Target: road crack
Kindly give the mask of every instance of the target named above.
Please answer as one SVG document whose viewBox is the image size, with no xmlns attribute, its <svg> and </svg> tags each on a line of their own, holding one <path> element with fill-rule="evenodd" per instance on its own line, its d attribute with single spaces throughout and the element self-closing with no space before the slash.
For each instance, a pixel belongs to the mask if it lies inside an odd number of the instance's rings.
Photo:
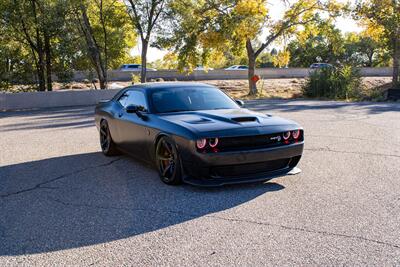
<svg viewBox="0 0 400 267">
<path fill-rule="evenodd" d="M 220 216 L 215 215 L 211 215 L 197 214 L 178 211 L 170 210 L 163 210 L 144 208 L 127 208 L 123 207 L 101 206 L 86 204 L 82 204 L 66 202 L 59 199 L 49 198 L 49 200 L 66 206 L 90 208 L 109 210 L 120 210 L 132 212 L 153 212 L 157 214 L 162 213 L 170 213 L 188 217 L 192 219 L 200 218 L 201 217 L 227 221 L 230 222 L 239 222 L 257 225 L 275 227 L 280 228 L 286 230 L 318 234 L 326 236 L 330 236 L 351 239 L 383 245 L 392 247 L 400 250 L 400 245 L 391 243 L 384 241 L 367 238 L 361 236 L 338 233 L 319 230 L 309 229 L 301 227 L 296 227 L 280 224 L 275 224 L 267 222 L 251 220 L 235 218 L 228 218 Z"/>
<path fill-rule="evenodd" d="M 45 186 L 51 183 L 68 177 L 69 176 L 77 174 L 86 171 L 90 169 L 101 167 L 105 167 L 111 165 L 116 162 L 122 159 L 123 158 L 118 158 L 113 160 L 106 163 L 101 164 L 84 168 L 68 173 L 61 175 L 49 180 L 39 183 L 32 187 L 13 192 L 8 193 L 0 195 L 0 198 L 5 198 L 16 195 L 32 191 L 39 189 L 58 189 L 55 187 Z"/>
<path fill-rule="evenodd" d="M 304 150 L 310 151 L 325 152 L 341 153 L 348 154 L 368 155 L 379 156 L 391 157 L 395 157 L 400 158 L 400 155 L 389 154 L 377 153 L 363 152 L 347 151 L 335 150 L 327 147 L 325 148 L 305 148 Z"/>
<path fill-rule="evenodd" d="M 394 244 L 388 242 L 372 239 L 366 238 L 361 236 L 344 234 L 325 231 L 309 229 L 298 227 L 294 227 L 285 225 L 268 223 L 269 222 L 261 222 L 250 220 L 230 218 L 226 218 L 218 216 L 212 215 L 206 215 L 205 217 L 215 218 L 218 219 L 235 222 L 242 222 L 259 225 L 269 226 L 273 227 L 277 227 L 288 230 L 298 231 L 310 233 L 319 234 L 327 236 L 332 236 L 345 238 L 352 239 L 357 239 L 363 241 L 370 242 L 382 245 L 390 246 L 391 247 L 400 249 L 400 245 Z"/>
</svg>

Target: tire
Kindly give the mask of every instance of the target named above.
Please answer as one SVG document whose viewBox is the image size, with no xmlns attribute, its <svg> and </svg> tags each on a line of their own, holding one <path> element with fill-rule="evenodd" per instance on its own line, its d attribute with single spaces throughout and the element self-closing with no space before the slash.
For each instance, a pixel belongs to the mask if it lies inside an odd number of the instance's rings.
<svg viewBox="0 0 400 267">
<path fill-rule="evenodd" d="M 160 178 L 165 184 L 172 185 L 177 185 L 182 183 L 182 178 L 181 163 L 178 150 L 177 149 L 175 143 L 171 138 L 165 136 L 161 137 L 157 144 L 156 149 L 156 163 L 157 169 L 159 173 Z"/>
<path fill-rule="evenodd" d="M 100 132 L 99 130 L 100 136 L 100 144 L 102 151 L 102 153 L 106 156 L 112 156 L 119 155 L 120 153 L 117 148 L 116 145 L 112 139 L 107 121 L 106 120 L 102 120 L 100 124 Z"/>
</svg>

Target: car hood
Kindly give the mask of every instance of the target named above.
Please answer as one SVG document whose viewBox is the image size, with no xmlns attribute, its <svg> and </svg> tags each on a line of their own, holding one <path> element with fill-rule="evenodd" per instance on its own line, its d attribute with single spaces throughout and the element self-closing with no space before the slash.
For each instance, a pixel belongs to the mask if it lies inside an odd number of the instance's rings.
<svg viewBox="0 0 400 267">
<path fill-rule="evenodd" d="M 161 118 L 170 122 L 180 125 L 197 133 L 198 135 L 211 137 L 214 136 L 222 136 L 251 135 L 264 134 L 300 128 L 298 124 L 292 121 L 275 116 L 268 115 L 248 110 L 243 108 L 241 109 L 231 109 L 207 110 L 173 113 L 162 115 Z"/>
</svg>

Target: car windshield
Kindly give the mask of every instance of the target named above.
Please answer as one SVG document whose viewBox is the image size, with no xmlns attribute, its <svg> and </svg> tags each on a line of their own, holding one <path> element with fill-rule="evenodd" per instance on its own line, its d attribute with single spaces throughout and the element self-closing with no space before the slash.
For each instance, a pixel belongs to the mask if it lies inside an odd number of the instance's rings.
<svg viewBox="0 0 400 267">
<path fill-rule="evenodd" d="M 160 89 L 152 92 L 151 97 L 154 108 L 157 113 L 177 112 L 184 111 L 210 110 L 221 109 L 237 109 L 240 107 L 234 101 L 221 91 L 215 88 L 209 87 L 181 87 L 179 88 L 170 88 Z"/>
</svg>

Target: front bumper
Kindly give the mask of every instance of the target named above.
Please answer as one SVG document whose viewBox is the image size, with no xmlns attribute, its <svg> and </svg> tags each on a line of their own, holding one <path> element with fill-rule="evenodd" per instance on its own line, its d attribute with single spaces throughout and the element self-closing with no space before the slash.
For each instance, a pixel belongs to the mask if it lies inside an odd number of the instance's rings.
<svg viewBox="0 0 400 267">
<path fill-rule="evenodd" d="M 303 151 L 304 142 L 289 145 L 277 147 L 253 150 L 229 152 L 211 153 L 192 153 L 191 157 L 183 157 L 182 159 L 184 174 L 183 180 L 187 183 L 199 186 L 219 186 L 227 184 L 233 184 L 251 182 L 264 181 L 287 174 L 296 166 L 300 159 Z"/>
</svg>

